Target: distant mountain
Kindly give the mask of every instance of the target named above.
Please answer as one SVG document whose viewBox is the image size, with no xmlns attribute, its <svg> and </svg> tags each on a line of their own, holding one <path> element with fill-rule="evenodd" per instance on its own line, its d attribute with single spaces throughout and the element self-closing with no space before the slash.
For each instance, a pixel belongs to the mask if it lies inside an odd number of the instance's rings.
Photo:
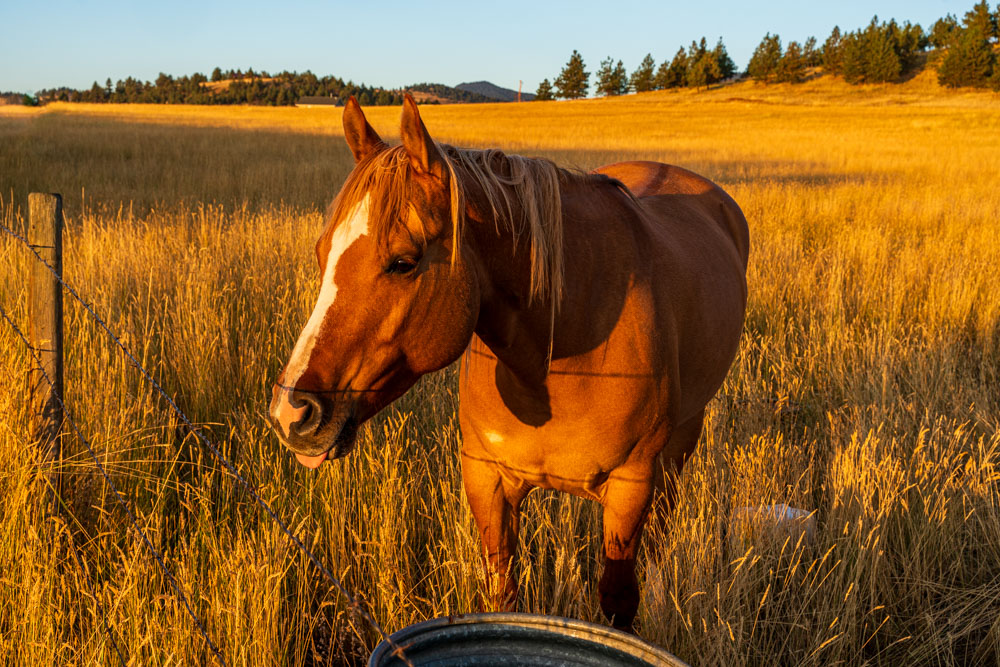
<svg viewBox="0 0 1000 667">
<path fill-rule="evenodd" d="M 517 100 L 517 91 L 500 87 L 488 81 L 480 81 L 476 82 L 462 83 L 455 86 L 456 89 L 478 94 L 490 99 L 503 102 L 512 102 Z M 534 99 L 535 95 L 531 93 L 522 92 L 521 99 L 524 101 L 530 101 Z"/>
<path fill-rule="evenodd" d="M 446 104 L 461 103 L 480 103 L 495 102 L 499 100 L 476 93 L 437 83 L 421 83 L 408 86 L 405 90 L 410 93 L 418 103 Z"/>
<path fill-rule="evenodd" d="M 511 102 L 517 100 L 517 91 L 500 87 L 486 81 L 463 83 L 453 87 L 435 83 L 422 83 L 408 86 L 405 90 L 413 95 L 418 103 L 444 104 L 463 103 L 484 103 Z M 527 93 L 522 93 L 522 100 L 527 101 L 534 99 L 535 95 Z"/>
</svg>

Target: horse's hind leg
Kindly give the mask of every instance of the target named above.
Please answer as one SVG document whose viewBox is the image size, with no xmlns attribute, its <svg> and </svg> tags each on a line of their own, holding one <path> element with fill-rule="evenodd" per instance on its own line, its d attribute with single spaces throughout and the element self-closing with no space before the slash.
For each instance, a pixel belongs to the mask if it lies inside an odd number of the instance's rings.
<svg viewBox="0 0 1000 667">
<path fill-rule="evenodd" d="M 645 589 L 646 593 L 662 600 L 667 586 L 666 573 L 668 569 L 662 561 L 663 550 L 659 546 L 668 537 L 668 522 L 674 508 L 678 480 L 685 461 L 695 449 L 703 428 L 704 409 L 694 416 L 673 429 L 666 445 L 660 455 L 654 471 L 656 491 L 648 524 L 646 543 Z"/>
<path fill-rule="evenodd" d="M 517 602 L 518 588 L 515 564 L 518 535 L 520 505 L 529 489 L 525 487 L 514 490 L 507 489 L 495 467 L 487 462 L 463 455 L 463 482 L 471 509 L 479 530 L 487 578 L 487 594 L 490 606 L 505 611 L 514 611 Z"/>
<path fill-rule="evenodd" d="M 695 415 L 672 429 L 666 446 L 662 451 L 655 469 L 655 485 L 656 491 L 650 523 L 651 531 L 656 538 L 663 538 L 666 533 L 666 522 L 673 510 L 676 494 L 676 486 L 684 463 L 695 449 L 703 429 L 704 409 Z M 648 547 L 646 553 L 651 553 Z"/>
<path fill-rule="evenodd" d="M 638 475 L 626 480 L 624 475 L 610 479 L 602 502 L 604 506 L 604 530 L 605 570 L 599 585 L 602 610 L 616 628 L 631 631 L 639 602 L 639 591 L 635 571 L 635 560 L 644 526 L 654 499 L 654 488 L 658 506 L 655 513 L 657 524 L 652 532 L 658 538 L 665 534 L 665 522 L 673 506 L 677 478 L 685 461 L 694 449 L 701 433 L 704 413 L 703 411 L 673 429 L 666 445 L 648 478 Z"/>
<path fill-rule="evenodd" d="M 605 569 L 598 587 L 602 610 L 615 628 L 632 632 L 632 624 L 639 605 L 639 591 L 635 571 L 635 562 L 644 523 L 647 517 L 652 497 L 653 487 L 651 475 L 641 475 L 634 477 L 620 472 L 618 476 L 613 475 L 608 481 L 602 500 L 603 507 Z"/>
</svg>

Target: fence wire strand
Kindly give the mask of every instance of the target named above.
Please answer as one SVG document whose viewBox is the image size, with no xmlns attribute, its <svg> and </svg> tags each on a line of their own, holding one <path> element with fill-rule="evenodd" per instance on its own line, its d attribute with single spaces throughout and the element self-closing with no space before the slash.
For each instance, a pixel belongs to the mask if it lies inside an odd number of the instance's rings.
<svg viewBox="0 0 1000 667">
<path fill-rule="evenodd" d="M 0 229 L 19 241 L 44 265 L 67 292 L 82 305 L 146 380 L 150 383 L 189 429 L 212 453 L 281 529 L 291 542 L 305 555 L 348 602 L 348 607 L 366 621 L 393 650 L 393 655 L 409 667 L 415 667 L 398 644 L 394 642 L 377 621 L 331 572 L 326 568 L 303 542 L 293 534 L 287 525 L 258 493 L 255 487 L 246 480 L 221 452 L 192 422 L 90 305 L 62 277 L 36 250 L 34 246 L 24 237 L 0 222 Z M 110 480 L 101 468 L 102 472 L 110 485 Z M 206 634 L 205 639 L 211 643 Z M 222 656 L 216 653 L 222 661 Z"/>
<path fill-rule="evenodd" d="M 191 617 L 195 622 L 202 636 L 220 662 L 228 667 L 228 664 L 208 635 L 201 621 L 195 613 L 187 597 L 180 588 L 159 552 L 153 545 L 146 534 L 139 525 L 136 517 L 103 466 L 89 442 L 79 428 L 61 397 L 55 390 L 55 385 L 44 368 L 41 358 L 17 325 L 0 305 L 0 315 L 10 326 L 22 342 L 37 365 L 37 369 L 49 385 L 53 396 L 59 404 L 64 418 L 70 425 L 87 450 L 108 486 L 113 492 L 119 504 L 126 512 L 133 527 L 139 534 L 148 550 L 152 553 L 168 580 L 171 586 L 182 601 Z"/>
</svg>

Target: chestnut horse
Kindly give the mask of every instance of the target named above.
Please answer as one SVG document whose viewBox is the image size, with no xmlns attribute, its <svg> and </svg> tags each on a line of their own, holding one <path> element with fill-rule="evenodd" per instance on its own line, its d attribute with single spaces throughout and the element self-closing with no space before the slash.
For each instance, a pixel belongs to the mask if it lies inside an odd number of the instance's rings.
<svg viewBox="0 0 1000 667">
<path fill-rule="evenodd" d="M 669 474 L 677 474 L 700 436 L 705 406 L 719 388 L 737 351 L 744 318 L 749 232 L 739 206 L 720 187 L 685 169 L 652 162 L 627 162 L 604 167 L 591 174 L 566 171 L 548 161 L 440 145 L 430 138 L 413 99 L 407 96 L 402 109 L 401 146 L 389 147 L 379 138 L 352 97 L 343 114 L 345 137 L 357 162 L 336 199 L 316 248 L 322 279 L 317 303 L 273 389 L 269 413 L 276 432 L 301 463 L 312 468 L 352 450 L 360 425 L 404 393 L 423 374 L 438 370 L 463 357 L 460 384 L 463 482 L 479 530 L 495 603 L 511 609 L 517 600 L 517 578 L 514 567 L 520 504 L 532 488 L 558 489 L 602 504 L 605 566 L 599 586 L 601 607 L 614 626 L 630 630 L 640 599 L 634 565 L 643 527 L 657 490 L 672 504 Z"/>
</svg>

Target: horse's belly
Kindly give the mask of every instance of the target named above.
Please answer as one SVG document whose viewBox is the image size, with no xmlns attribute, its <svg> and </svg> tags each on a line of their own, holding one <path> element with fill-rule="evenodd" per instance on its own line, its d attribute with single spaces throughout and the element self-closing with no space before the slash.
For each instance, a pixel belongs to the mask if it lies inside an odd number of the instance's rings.
<svg viewBox="0 0 1000 667">
<path fill-rule="evenodd" d="M 503 436 L 497 431 L 485 429 L 481 439 L 476 433 L 470 434 L 463 428 L 463 455 L 487 461 L 493 465 L 510 488 L 516 488 L 525 484 L 535 487 L 558 490 L 591 498 L 599 499 L 602 486 L 612 471 L 627 460 L 627 456 L 595 456 L 589 451 L 574 451 L 564 443 L 547 442 L 538 438 L 526 439 L 515 436 Z"/>
<path fill-rule="evenodd" d="M 565 404 L 558 400 L 552 401 L 552 418 L 540 425 L 524 424 L 507 408 L 495 388 L 481 387 L 473 392 L 463 386 L 460 414 L 463 437 L 463 455 L 492 463 L 506 483 L 513 488 L 526 484 L 536 487 L 559 490 L 599 501 L 608 478 L 628 468 L 643 468 L 654 460 L 665 439 L 656 437 L 657 432 L 663 430 L 665 421 L 658 408 L 660 402 L 649 395 L 647 400 L 619 401 L 622 392 L 607 388 L 598 395 Z"/>
</svg>

